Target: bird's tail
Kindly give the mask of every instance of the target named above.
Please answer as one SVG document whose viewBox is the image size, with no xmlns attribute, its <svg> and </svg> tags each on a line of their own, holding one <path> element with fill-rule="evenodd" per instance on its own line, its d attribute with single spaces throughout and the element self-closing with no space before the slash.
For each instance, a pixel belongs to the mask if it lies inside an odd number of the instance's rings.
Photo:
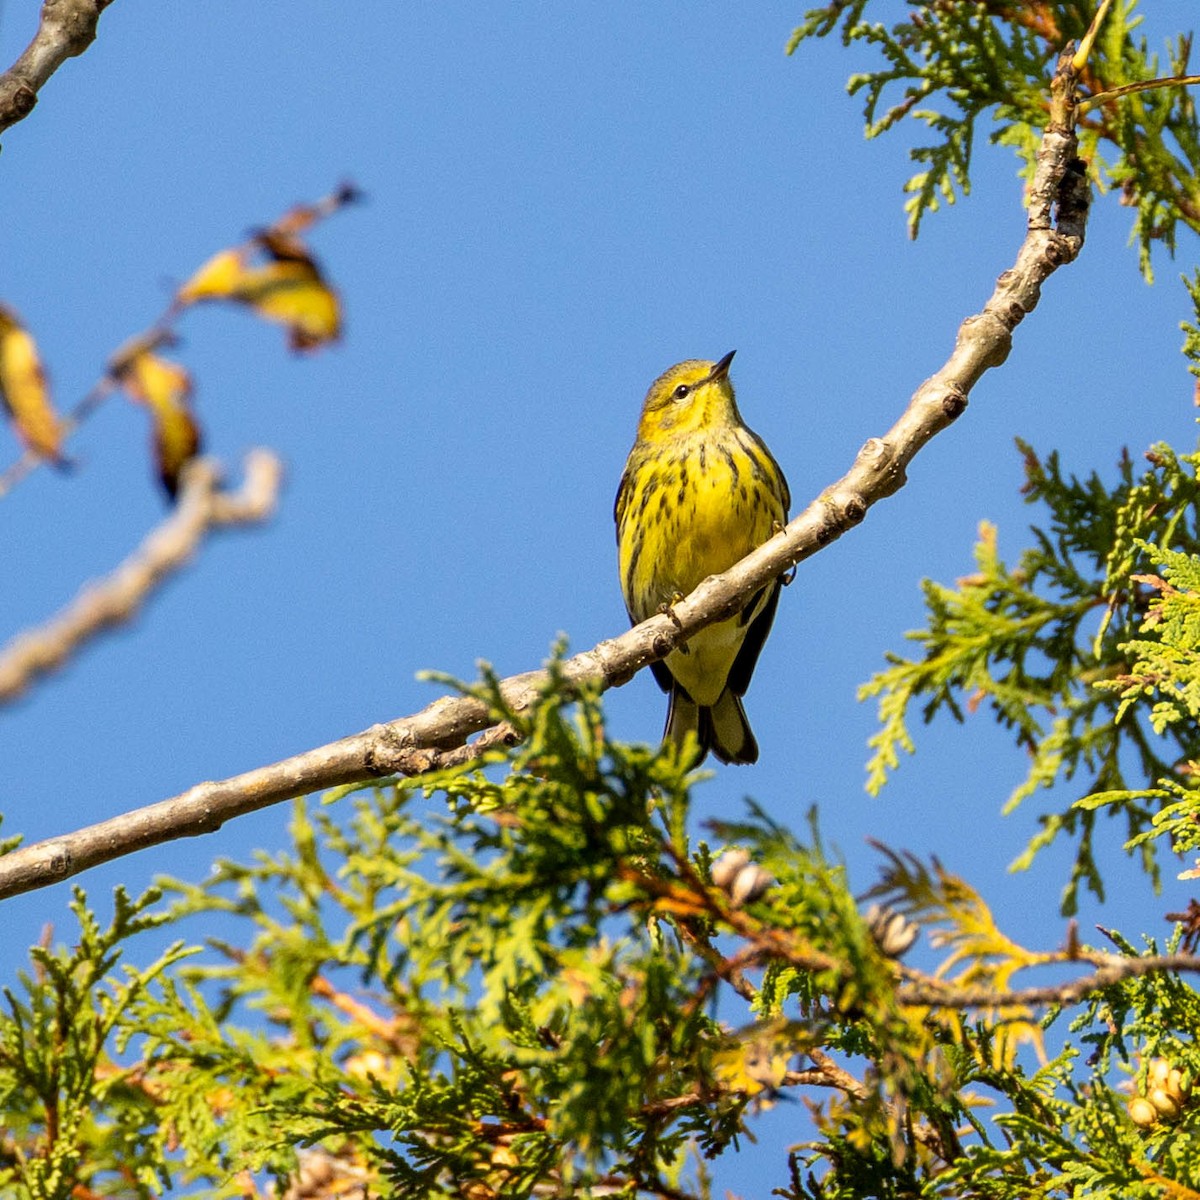
<svg viewBox="0 0 1200 1200">
<path fill-rule="evenodd" d="M 757 761 L 759 753 L 757 743 L 749 724 L 740 698 L 727 688 L 712 707 L 699 706 L 684 689 L 675 683 L 671 690 L 664 739 L 681 746 L 690 732 L 696 735 L 699 749 L 695 765 L 699 765 L 710 749 L 720 762 L 728 764 L 748 764 Z"/>
</svg>

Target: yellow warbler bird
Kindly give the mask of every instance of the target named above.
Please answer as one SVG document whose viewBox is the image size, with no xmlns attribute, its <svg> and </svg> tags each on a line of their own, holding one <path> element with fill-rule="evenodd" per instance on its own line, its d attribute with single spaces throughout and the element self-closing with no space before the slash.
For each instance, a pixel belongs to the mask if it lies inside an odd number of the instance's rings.
<svg viewBox="0 0 1200 1200">
<path fill-rule="evenodd" d="M 636 624 L 662 611 L 709 576 L 723 572 L 769 538 L 786 520 L 791 497 L 783 472 L 761 439 L 743 423 L 728 374 L 734 351 L 717 361 L 689 360 L 671 367 L 651 385 L 643 406 L 636 439 L 621 478 L 614 509 L 622 590 L 629 617 Z M 753 763 L 759 751 L 741 702 L 773 620 L 780 589 L 779 579 L 757 592 L 740 613 L 703 629 L 650 668 L 670 698 L 664 737 L 680 745 L 689 731 L 697 736 L 701 759 L 709 749 L 724 763 Z"/>
</svg>

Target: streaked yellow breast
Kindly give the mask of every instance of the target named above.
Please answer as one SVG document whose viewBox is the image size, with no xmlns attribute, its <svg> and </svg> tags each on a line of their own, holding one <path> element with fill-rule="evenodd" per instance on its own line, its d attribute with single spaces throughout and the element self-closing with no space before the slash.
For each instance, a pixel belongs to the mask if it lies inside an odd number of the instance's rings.
<svg viewBox="0 0 1200 1200">
<path fill-rule="evenodd" d="M 633 448 L 627 468 L 629 494 L 621 507 L 618 533 L 621 580 L 627 606 L 635 620 L 643 620 L 680 595 L 686 595 L 706 577 L 723 572 L 772 535 L 776 523 L 786 520 L 786 486 L 772 461 L 747 431 L 735 428 L 720 437 L 702 431 L 655 446 L 640 442 Z"/>
</svg>

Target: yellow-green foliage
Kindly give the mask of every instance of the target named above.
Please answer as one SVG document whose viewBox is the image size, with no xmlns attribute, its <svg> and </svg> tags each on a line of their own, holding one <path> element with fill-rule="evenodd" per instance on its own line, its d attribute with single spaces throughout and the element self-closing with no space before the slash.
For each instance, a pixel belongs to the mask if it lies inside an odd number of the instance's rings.
<svg viewBox="0 0 1200 1200">
<path fill-rule="evenodd" d="M 802 835 L 778 826 L 757 808 L 698 837 L 688 815 L 695 778 L 675 752 L 610 742 L 597 696 L 577 696 L 552 669 L 553 684 L 532 712 L 507 712 L 494 676 L 472 690 L 524 736 L 520 749 L 472 768 L 295 805 L 287 851 L 222 863 L 204 883 L 174 881 L 132 903 L 119 891 L 107 925 L 76 895 L 74 945 L 39 947 L 0 1005 L 0 1195 L 29 1200 L 180 1194 L 253 1198 L 269 1194 L 394 1197 L 708 1197 L 706 1160 L 734 1152 L 752 1133 L 758 1113 L 786 1099 L 802 1099 L 810 1139 L 780 1156 L 777 1194 L 791 1200 L 932 1197 L 1154 1199 L 1200 1194 L 1200 1118 L 1191 1108 L 1200 1007 L 1181 958 L 1167 962 L 1109 930 L 1107 952 L 1076 943 L 1029 949 L 1007 935 L 979 892 L 941 866 L 882 848 L 879 874 L 856 882 L 820 842 L 815 815 Z M 928 626 L 863 691 L 881 704 L 868 781 L 877 790 L 913 745 L 910 714 L 989 712 L 1030 755 L 1012 804 L 1065 780 L 1074 791 L 1062 811 L 1048 811 L 1026 857 L 1060 835 L 1075 839 L 1069 909 L 1080 881 L 1101 892 L 1096 819 L 1114 815 L 1153 879 L 1159 838 L 1194 852 L 1200 694 L 1200 532 L 1196 456 L 1154 446 L 1140 474 L 1124 455 L 1114 478 L 1070 475 L 1023 444 L 1029 500 L 1046 514 L 1014 566 L 1002 559 L 996 530 L 982 527 L 974 572 L 951 587 L 927 582 Z M 809 11 L 791 45 L 833 33 L 874 57 L 850 87 L 865 94 L 869 133 L 906 128 L 913 116 L 935 135 L 915 150 L 908 211 L 914 233 L 924 213 L 966 191 L 977 120 L 1031 164 L 1055 55 L 1092 20 L 1092 3 L 920 3 L 842 0 Z M 1131 204 L 1144 267 L 1154 239 L 1173 247 L 1179 223 L 1197 229 L 1198 130 L 1189 92 L 1173 85 L 1095 104 L 1080 134 L 1096 180 Z M 1136 36 L 1137 4 L 1116 0 L 1085 68 L 1090 95 L 1154 77 L 1161 67 Z M 862 901 L 885 905 L 884 928 L 911 921 L 925 935 L 902 965 Z M 740 848 L 759 874 L 744 895 L 712 873 L 728 846 Z M 1100 969 L 1065 1031 L 1052 989 Z M 1167 950 L 1194 949 L 1200 916 L 1186 915 Z M 1195 371 L 1200 313 L 1184 327 Z M 1187 42 L 1170 47 L 1168 70 L 1183 70 Z M 1200 274 L 1187 284 L 1200 309 Z"/>
<path fill-rule="evenodd" d="M 1125 820 L 1127 841 L 1150 829 L 1157 804 L 1131 784 L 1171 776 L 1175 763 L 1200 754 L 1195 723 L 1178 722 L 1166 727 L 1148 706 L 1122 704 L 1118 694 L 1102 685 L 1127 673 L 1127 648 L 1154 595 L 1136 576 L 1150 564 L 1145 538 L 1159 538 L 1200 550 L 1200 527 L 1196 513 L 1198 455 L 1180 455 L 1160 444 L 1147 455 L 1151 466 L 1138 477 L 1127 455 L 1119 462 L 1117 483 L 1108 486 L 1096 472 L 1082 479 L 1063 475 L 1057 453 L 1041 461 L 1027 445 L 1019 443 L 1026 464 L 1026 498 L 1048 510 L 1048 524 L 1032 529 L 1035 544 L 1010 568 L 999 555 L 995 528 L 984 524 L 976 551 L 976 572 L 950 586 L 925 582 L 928 628 L 907 635 L 924 651 L 915 659 L 888 655 L 889 665 L 860 690 L 863 697 L 879 696 L 881 727 L 871 740 L 868 787 L 877 792 L 899 761 L 898 749 L 913 750 L 909 718 L 915 705 L 926 722 L 943 709 L 961 721 L 967 709 L 987 705 L 1030 756 L 1025 780 L 1011 793 L 1010 809 L 1058 781 L 1072 781 L 1079 799 L 1097 793 L 1124 793 L 1124 801 L 1105 810 Z M 1068 803 L 1064 811 L 1046 813 L 1019 866 L 1060 835 L 1076 839 L 1075 871 L 1064 897 L 1064 909 L 1073 912 L 1079 880 L 1102 896 L 1103 884 L 1094 841 L 1097 808 Z M 1138 841 L 1148 870 L 1155 870 L 1152 841 Z"/>
<path fill-rule="evenodd" d="M 987 118 L 989 140 L 1013 147 L 1029 177 L 1046 117 L 1046 71 L 1069 42 L 1081 40 L 1098 7 L 1094 2 L 1012 4 L 1006 0 L 905 5 L 901 19 L 884 0 L 838 0 L 811 10 L 787 42 L 792 54 L 808 39 L 838 33 L 846 47 L 868 49 L 869 68 L 851 75 L 848 91 L 864 93 L 867 134 L 874 138 L 909 119 L 925 125 L 935 138 L 909 151 L 919 169 L 906 183 L 909 229 L 915 237 L 924 215 L 968 192 L 971 160 L 978 124 Z M 1200 170 L 1200 131 L 1193 99 L 1186 87 L 1166 85 L 1123 97 L 1119 102 L 1098 102 L 1079 129 L 1081 157 L 1091 165 L 1094 180 L 1103 190 L 1116 189 L 1135 210 L 1134 233 L 1144 274 L 1151 276 L 1150 251 L 1156 240 L 1173 252 L 1179 224 L 1200 231 L 1200 211 L 1192 184 Z M 1137 32 L 1142 21 L 1137 0 L 1118 0 L 1109 8 L 1083 73 L 1083 95 L 1099 96 L 1121 87 L 1187 72 L 1191 35 L 1179 35 L 1159 58 Z"/>
<path fill-rule="evenodd" d="M 814 823 L 801 839 L 750 806 L 745 820 L 713 827 L 714 844 L 742 846 L 774 882 L 746 904 L 712 881 L 713 850 L 685 834 L 692 778 L 674 753 L 609 742 L 597 700 L 549 695 L 533 714 L 506 714 L 527 737 L 521 749 L 482 768 L 295 806 L 288 852 L 221 864 L 202 886 L 175 882 L 131 905 L 119 893 L 112 925 L 102 930 L 79 897 L 80 937 L 74 949 L 42 949 L 0 1019 L 0 1086 L 5 1122 L 0 1191 L 22 1197 L 260 1194 L 264 1174 L 289 1185 L 318 1168 L 375 1196 L 643 1195 L 706 1196 L 704 1159 L 732 1152 L 765 1107 L 803 1094 L 817 1135 L 794 1152 L 785 1197 L 820 1197 L 1065 1194 L 1080 1179 L 1101 1196 L 1137 1195 L 1150 1146 L 1168 1146 L 1179 1161 L 1176 1178 L 1200 1182 L 1200 1156 L 1180 1141 L 1191 1115 L 1146 1131 L 1133 1124 L 1114 1088 L 1151 1048 L 1191 1079 L 1196 995 L 1175 976 L 1138 977 L 1104 987 L 1074 1026 L 1074 1046 L 1093 1044 L 1087 1063 L 1071 1047 L 1030 1075 L 1017 1047 L 1042 1048 L 1043 1024 L 1035 1007 L 1010 995 L 1030 968 L 1079 974 L 1078 949 L 1027 950 L 1003 933 L 981 895 L 939 866 L 886 851 L 868 893 L 925 930 L 924 965 L 902 968 L 877 945 L 843 868 L 824 851 Z M 175 943 L 145 970 L 116 967 L 132 943 L 190 930 L 197 917 L 222 934 L 191 950 Z M 990 1000 L 964 1008 L 955 997 L 983 989 Z"/>
</svg>

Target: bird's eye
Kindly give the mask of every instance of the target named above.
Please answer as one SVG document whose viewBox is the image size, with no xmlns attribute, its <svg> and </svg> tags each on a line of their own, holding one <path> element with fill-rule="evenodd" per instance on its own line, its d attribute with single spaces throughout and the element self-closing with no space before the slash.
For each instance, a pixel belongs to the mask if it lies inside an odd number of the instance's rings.
<svg viewBox="0 0 1200 1200">
<path fill-rule="evenodd" d="M 685 399 L 691 392 L 689 385 L 681 384 L 674 389 L 673 396 L 674 399 L 679 400 Z"/>
</svg>

